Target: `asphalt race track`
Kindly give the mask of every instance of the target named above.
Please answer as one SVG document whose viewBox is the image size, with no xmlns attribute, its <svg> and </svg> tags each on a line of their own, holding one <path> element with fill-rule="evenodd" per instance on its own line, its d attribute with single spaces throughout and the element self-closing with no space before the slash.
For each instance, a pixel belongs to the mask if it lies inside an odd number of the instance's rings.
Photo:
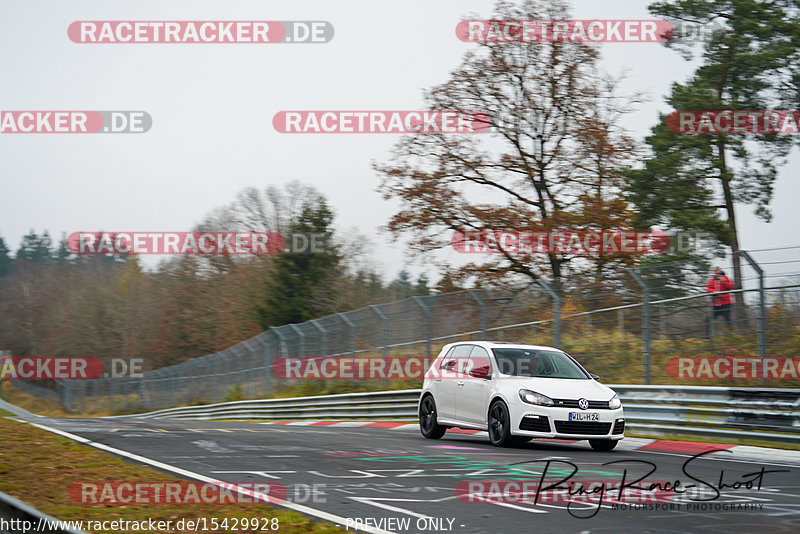
<svg viewBox="0 0 800 534">
<path fill-rule="evenodd" d="M 287 488 L 286 506 L 353 529 L 356 517 L 367 532 L 546 533 L 661 533 L 766 532 L 776 534 L 800 532 L 800 464 L 789 454 L 742 458 L 722 451 L 692 459 L 696 451 L 667 452 L 631 447 L 632 440 L 610 453 L 594 453 L 585 442 L 534 442 L 505 449 L 492 448 L 485 434 L 460 434 L 450 431 L 439 441 L 426 440 L 412 428 L 353 428 L 344 423 L 307 426 L 139 419 L 59 419 L 25 416 L 32 423 L 88 440 L 87 444 L 190 478 L 241 483 L 279 483 Z M 572 464 L 578 469 L 569 482 L 590 481 L 619 482 L 627 469 L 626 478 L 655 469 L 644 481 L 680 482 L 680 488 L 695 487 L 680 496 L 666 488 L 659 499 L 633 509 L 635 499 L 626 501 L 628 510 L 616 506 L 610 489 L 601 507 L 596 500 L 573 503 L 569 508 L 557 498 L 521 499 L 519 495 L 487 502 L 476 495 L 471 503 L 469 493 L 458 498 L 456 488 L 469 482 L 494 480 L 538 482 L 545 467 L 552 482 L 572 472 Z M 761 488 L 753 484 L 760 472 Z M 602 465 L 619 459 L 629 462 Z"/>
</svg>

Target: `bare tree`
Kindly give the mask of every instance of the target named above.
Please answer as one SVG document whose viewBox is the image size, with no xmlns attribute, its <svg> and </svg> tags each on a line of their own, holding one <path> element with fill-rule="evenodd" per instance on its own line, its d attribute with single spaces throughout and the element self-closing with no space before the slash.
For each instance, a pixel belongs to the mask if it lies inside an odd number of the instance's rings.
<svg viewBox="0 0 800 534">
<path fill-rule="evenodd" d="M 488 114 L 492 123 L 489 133 L 469 135 L 419 134 L 404 137 L 395 145 L 390 162 L 373 165 L 383 178 L 379 189 L 387 199 L 398 199 L 402 209 L 389 219 L 388 230 L 395 234 L 411 233 L 414 251 L 424 254 L 449 246 L 453 232 L 473 230 L 503 230 L 534 231 L 631 229 L 631 214 L 622 196 L 623 181 L 617 170 L 631 164 L 635 143 L 619 128 L 619 120 L 634 100 L 615 97 L 615 80 L 597 69 L 598 51 L 590 45 L 578 43 L 487 42 L 468 52 L 448 80 L 425 93 L 429 109 Z M 559 280 L 570 265 L 572 270 L 594 269 L 600 275 L 632 260 L 628 256 L 597 256 L 585 262 L 563 253 L 521 256 L 505 250 L 455 269 L 444 262 L 445 273 L 457 280 L 476 276 L 485 281 L 506 282 L 521 277 L 533 280 L 547 273 Z M 561 20 L 570 18 L 565 1 L 526 0 L 519 6 L 505 2 L 498 3 L 492 20 Z"/>
</svg>

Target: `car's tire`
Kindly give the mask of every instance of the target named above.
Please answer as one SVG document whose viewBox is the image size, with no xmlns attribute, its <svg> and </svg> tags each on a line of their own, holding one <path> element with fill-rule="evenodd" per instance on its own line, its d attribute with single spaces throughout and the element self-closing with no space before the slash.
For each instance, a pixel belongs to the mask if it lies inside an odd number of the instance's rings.
<svg viewBox="0 0 800 534">
<path fill-rule="evenodd" d="M 511 423 L 508 409 L 503 401 L 497 400 L 490 405 L 488 415 L 488 431 L 491 443 L 495 446 L 502 447 L 511 445 L 513 437 L 510 432 Z"/>
<path fill-rule="evenodd" d="M 512 443 L 517 444 L 522 444 L 530 442 L 533 438 L 534 437 L 526 436 L 512 436 Z"/>
<path fill-rule="evenodd" d="M 596 451 L 603 452 L 609 452 L 615 448 L 619 440 L 599 439 L 590 439 L 589 442 L 590 446 Z"/>
<path fill-rule="evenodd" d="M 426 395 L 421 401 L 419 409 L 419 420 L 420 430 L 423 436 L 428 439 L 439 439 L 446 433 L 446 427 L 439 425 L 437 421 L 437 414 L 435 402 L 432 395 Z"/>
</svg>

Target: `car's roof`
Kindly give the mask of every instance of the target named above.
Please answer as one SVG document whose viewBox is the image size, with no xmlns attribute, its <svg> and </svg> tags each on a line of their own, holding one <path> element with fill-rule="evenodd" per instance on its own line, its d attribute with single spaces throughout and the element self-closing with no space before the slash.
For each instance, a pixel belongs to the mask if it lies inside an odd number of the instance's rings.
<svg viewBox="0 0 800 534">
<path fill-rule="evenodd" d="M 454 342 L 447 345 L 448 347 L 467 344 L 483 346 L 485 348 L 520 348 L 540 350 L 550 350 L 561 351 L 553 347 L 513 342 L 477 340 L 473 341 L 464 341 Z"/>
</svg>

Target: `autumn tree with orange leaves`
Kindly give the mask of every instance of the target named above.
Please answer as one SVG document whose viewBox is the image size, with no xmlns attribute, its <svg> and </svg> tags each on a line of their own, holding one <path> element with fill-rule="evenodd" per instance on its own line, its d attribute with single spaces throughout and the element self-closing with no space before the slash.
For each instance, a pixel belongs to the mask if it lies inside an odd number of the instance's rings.
<svg viewBox="0 0 800 534">
<path fill-rule="evenodd" d="M 487 113 L 492 123 L 488 133 L 451 135 L 424 133 L 406 136 L 397 143 L 388 162 L 373 165 L 381 177 L 379 189 L 386 199 L 400 200 L 401 209 L 391 217 L 387 227 L 396 237 L 409 236 L 416 254 L 440 257 L 433 251 L 450 248 L 454 232 L 490 230 L 517 231 L 631 231 L 632 211 L 623 196 L 623 179 L 618 170 L 631 166 L 636 144 L 619 126 L 620 117 L 629 111 L 635 97 L 615 97 L 617 80 L 597 69 L 598 51 L 591 45 L 571 42 L 555 43 L 486 42 L 464 45 L 478 48 L 467 52 L 447 81 L 426 92 L 427 107 L 432 110 Z M 440 260 L 442 273 L 463 284 L 472 279 L 481 283 L 500 284 L 543 277 L 559 281 L 569 275 L 590 273 L 595 280 L 605 279 L 633 261 L 630 256 L 612 255 L 581 256 L 553 253 L 518 255 L 503 249 L 501 253 L 483 255 L 456 266 Z M 570 19 L 566 3 L 532 0 L 518 6 L 502 2 L 497 5 L 492 20 L 521 20 Z"/>
</svg>

